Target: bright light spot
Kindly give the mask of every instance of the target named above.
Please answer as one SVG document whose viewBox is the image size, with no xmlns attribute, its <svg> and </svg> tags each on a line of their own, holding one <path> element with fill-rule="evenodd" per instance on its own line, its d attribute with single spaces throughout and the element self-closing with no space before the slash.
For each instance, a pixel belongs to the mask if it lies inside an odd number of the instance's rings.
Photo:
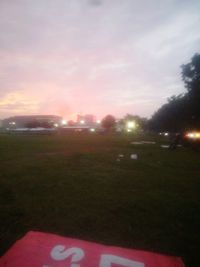
<svg viewBox="0 0 200 267">
<path fill-rule="evenodd" d="M 56 127 L 58 127 L 58 124 L 56 123 L 53 125 Z"/>
<path fill-rule="evenodd" d="M 101 123 L 101 120 L 97 120 L 96 123 L 99 124 Z"/>
<path fill-rule="evenodd" d="M 169 134 L 170 133 L 166 132 L 165 131 L 164 136 L 168 136 Z"/>
<path fill-rule="evenodd" d="M 67 122 L 64 118 L 61 122 L 62 125 L 66 125 L 67 123 Z"/>
<path fill-rule="evenodd" d="M 193 139 L 197 139 L 200 138 L 200 132 L 190 132 L 186 134 L 186 137 Z"/>
<path fill-rule="evenodd" d="M 136 126 L 136 122 L 134 121 L 128 121 L 127 124 L 127 128 L 130 129 L 134 129 Z"/>
<path fill-rule="evenodd" d="M 84 120 L 80 120 L 80 124 L 83 124 L 81 125 L 85 124 L 85 121 Z"/>
<path fill-rule="evenodd" d="M 127 129 L 127 132 L 132 132 L 132 130 L 131 129 Z"/>
<path fill-rule="evenodd" d="M 95 132 L 95 129 L 93 128 L 90 129 L 91 132 Z"/>
<path fill-rule="evenodd" d="M 9 122 L 10 125 L 16 125 L 16 122 L 12 121 L 14 122 Z"/>
</svg>

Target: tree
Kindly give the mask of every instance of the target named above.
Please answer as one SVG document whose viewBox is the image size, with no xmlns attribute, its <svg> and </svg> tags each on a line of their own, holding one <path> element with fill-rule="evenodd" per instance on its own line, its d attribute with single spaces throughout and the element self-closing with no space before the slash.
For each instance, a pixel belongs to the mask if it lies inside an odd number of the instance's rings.
<svg viewBox="0 0 200 267">
<path fill-rule="evenodd" d="M 186 99 L 184 95 L 179 95 L 177 96 L 173 96 L 169 98 L 168 97 L 168 102 L 162 106 L 155 112 L 150 121 L 151 128 L 154 130 L 163 131 L 178 131 L 183 130 L 186 126 L 186 119 L 187 109 L 185 108 L 187 103 Z"/>
<path fill-rule="evenodd" d="M 183 80 L 188 93 L 187 92 L 188 110 L 188 118 L 190 122 L 190 125 L 194 127 L 200 127 L 200 54 L 195 54 L 189 63 L 181 66 L 182 70 L 182 78 Z"/>
<path fill-rule="evenodd" d="M 114 128 L 114 127 L 116 123 L 115 117 L 111 115 L 106 115 L 108 116 L 105 116 L 102 120 L 101 124 L 104 129 L 108 131 Z"/>
<path fill-rule="evenodd" d="M 151 127 L 153 130 L 166 131 L 164 130 L 171 131 L 178 131 L 185 130 L 191 128 L 200 128 L 200 54 L 195 54 L 189 63 L 181 66 L 182 70 L 181 74 L 187 91 L 186 93 L 178 96 L 173 96 L 168 99 L 168 103 L 164 104 L 161 108 L 156 111 L 152 118 L 150 122 Z"/>
</svg>

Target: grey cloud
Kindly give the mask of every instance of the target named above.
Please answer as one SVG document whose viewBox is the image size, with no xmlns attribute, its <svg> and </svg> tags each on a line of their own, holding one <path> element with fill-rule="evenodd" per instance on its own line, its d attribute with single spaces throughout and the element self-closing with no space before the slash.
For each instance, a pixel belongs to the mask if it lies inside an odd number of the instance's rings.
<svg viewBox="0 0 200 267">
<path fill-rule="evenodd" d="M 103 4 L 102 0 L 89 0 L 88 3 L 93 6 L 99 6 Z"/>
</svg>

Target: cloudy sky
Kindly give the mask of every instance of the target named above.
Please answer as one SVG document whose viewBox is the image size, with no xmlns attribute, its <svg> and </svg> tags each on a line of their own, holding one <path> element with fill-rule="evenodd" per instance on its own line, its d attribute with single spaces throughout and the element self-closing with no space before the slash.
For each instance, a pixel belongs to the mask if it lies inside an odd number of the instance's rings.
<svg viewBox="0 0 200 267">
<path fill-rule="evenodd" d="M 98 119 L 107 114 L 112 114 L 119 117 L 129 113 L 148 117 L 173 94 L 179 94 L 185 91 L 180 74 L 180 65 L 189 61 L 193 54 L 200 51 L 200 0 L 75 0 L 0 0 L 0 119 L 11 115 L 34 114 L 54 114 L 61 115 L 66 118 L 73 118 L 77 113 L 88 114 L 96 114 Z"/>
</svg>

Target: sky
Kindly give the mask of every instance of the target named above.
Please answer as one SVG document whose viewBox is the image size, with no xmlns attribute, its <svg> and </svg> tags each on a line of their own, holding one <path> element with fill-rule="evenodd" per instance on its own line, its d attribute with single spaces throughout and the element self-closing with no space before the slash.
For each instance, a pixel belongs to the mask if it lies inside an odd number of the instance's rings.
<svg viewBox="0 0 200 267">
<path fill-rule="evenodd" d="M 122 117 L 127 113 L 146 117 L 150 117 L 170 96 L 182 93 L 186 90 L 181 79 L 181 65 L 188 63 L 193 55 L 200 52 L 200 0 L 194 0 L 107 0 L 0 0 L 0 119 L 10 116 L 38 114 L 50 114 L 59 115 L 67 119 L 72 119 L 78 114 L 95 114 L 99 119 L 110 113 L 117 117 Z"/>
</svg>

